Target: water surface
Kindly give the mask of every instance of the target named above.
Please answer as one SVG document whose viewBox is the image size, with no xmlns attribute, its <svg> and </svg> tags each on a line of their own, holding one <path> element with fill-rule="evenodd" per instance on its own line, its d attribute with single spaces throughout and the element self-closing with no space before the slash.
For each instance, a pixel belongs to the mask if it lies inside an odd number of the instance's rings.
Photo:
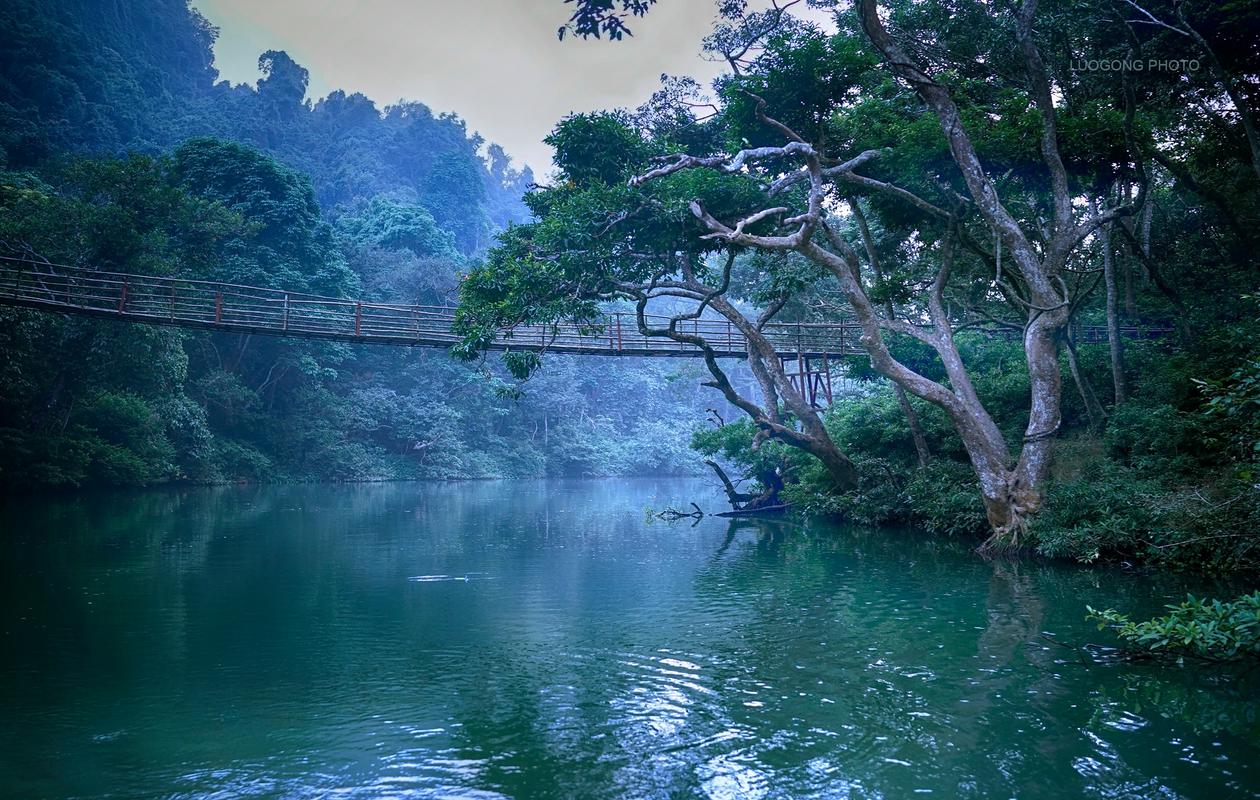
<svg viewBox="0 0 1260 800">
<path fill-rule="evenodd" d="M 892 532 L 854 531 L 817 523 L 660 522 L 643 511 L 695 501 L 713 511 L 722 505 L 706 483 L 682 481 L 553 481 L 235 488 L 6 500 L 0 510 L 0 794 L 7 797 L 907 798 L 906 797 L 1260 798 L 1260 690 L 1255 677 L 1201 668 L 1097 662 L 1059 645 L 1107 641 L 1082 615 L 1085 604 L 1151 613 L 1197 584 L 1041 563 L 984 563 L 959 544 Z"/>
</svg>

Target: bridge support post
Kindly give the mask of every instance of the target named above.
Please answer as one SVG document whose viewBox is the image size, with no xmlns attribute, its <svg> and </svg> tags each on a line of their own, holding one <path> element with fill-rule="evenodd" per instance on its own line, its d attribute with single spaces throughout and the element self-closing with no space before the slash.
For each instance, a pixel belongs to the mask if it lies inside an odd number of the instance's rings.
<svg viewBox="0 0 1260 800">
<path fill-rule="evenodd" d="M 117 309 L 118 313 L 124 313 L 127 299 L 129 283 L 127 280 L 124 280 L 122 285 Z"/>
<path fill-rule="evenodd" d="M 215 298 L 215 319 L 214 317 L 215 324 L 221 324 L 222 320 L 223 302 L 223 296 L 222 291 L 217 291 Z"/>
<path fill-rule="evenodd" d="M 833 403 L 833 396 L 828 356 L 824 351 L 822 358 L 822 366 L 823 388 L 826 399 L 829 406 Z"/>
</svg>

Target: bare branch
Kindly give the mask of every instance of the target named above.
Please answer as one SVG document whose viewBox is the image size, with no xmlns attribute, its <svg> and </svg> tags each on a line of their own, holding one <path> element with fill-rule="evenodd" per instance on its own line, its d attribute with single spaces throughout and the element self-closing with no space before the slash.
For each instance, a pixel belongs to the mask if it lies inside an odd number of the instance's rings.
<svg viewBox="0 0 1260 800">
<path fill-rule="evenodd" d="M 810 145 L 800 142 L 793 142 L 781 147 L 764 147 L 743 149 L 732 157 L 724 156 L 698 157 L 684 154 L 678 155 L 675 161 L 631 178 L 627 183 L 632 187 L 637 187 L 651 180 L 686 169 L 699 167 L 715 169 L 727 174 L 738 172 L 748 164 L 771 158 L 781 158 L 799 154 L 808 155 L 817 155 Z"/>
</svg>

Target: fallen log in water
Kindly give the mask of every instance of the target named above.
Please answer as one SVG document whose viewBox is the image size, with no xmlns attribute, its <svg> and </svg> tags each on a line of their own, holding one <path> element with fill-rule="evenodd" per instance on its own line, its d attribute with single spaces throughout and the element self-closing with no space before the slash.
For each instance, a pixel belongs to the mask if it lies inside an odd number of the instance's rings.
<svg viewBox="0 0 1260 800">
<path fill-rule="evenodd" d="M 732 517 L 771 516 L 784 513 L 789 507 L 787 504 L 780 504 L 751 508 L 747 508 L 715 513 L 715 516 L 731 518 Z"/>
<path fill-rule="evenodd" d="M 654 514 L 657 518 L 669 520 L 674 520 L 690 518 L 698 521 L 704 517 L 704 512 L 693 502 L 690 504 L 694 511 L 690 512 L 679 511 L 671 507 Z"/>
</svg>

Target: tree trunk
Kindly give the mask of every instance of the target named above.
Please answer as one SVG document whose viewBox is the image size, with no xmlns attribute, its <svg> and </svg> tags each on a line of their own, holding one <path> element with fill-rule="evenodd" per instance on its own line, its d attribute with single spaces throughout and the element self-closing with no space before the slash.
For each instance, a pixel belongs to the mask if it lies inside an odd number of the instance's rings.
<svg viewBox="0 0 1260 800">
<path fill-rule="evenodd" d="M 1027 531 L 1028 523 L 1042 505 L 1043 495 L 1039 487 L 1030 484 L 1015 472 L 1009 472 L 992 476 L 988 483 L 994 490 L 982 492 L 988 520 L 993 532 L 978 550 L 986 556 L 996 555 L 1019 548 Z M 982 476 L 982 487 L 986 482 Z"/>
<path fill-rule="evenodd" d="M 723 297 L 711 299 L 711 306 L 728 319 L 744 336 L 747 343 L 749 364 L 761 384 L 766 395 L 766 411 L 769 416 L 763 428 L 770 436 L 812 454 L 823 463 L 838 490 L 847 491 L 857 488 L 859 481 L 857 469 L 851 460 L 835 445 L 817 412 L 787 376 L 775 348 L 765 337 L 760 330 Z M 778 423 L 777 399 L 781 399 L 787 408 L 799 421 L 800 431 L 793 431 Z"/>
<path fill-rule="evenodd" d="M 1149 198 L 1143 207 L 1140 220 L 1140 245 L 1143 256 L 1150 258 L 1151 242 L 1151 234 L 1153 218 L 1154 204 L 1153 198 Z"/>
<path fill-rule="evenodd" d="M 917 413 L 913 407 L 906 391 L 900 384 L 894 383 L 894 390 L 899 404 L 906 418 L 911 434 L 916 453 L 919 468 L 926 467 L 930 460 L 930 451 Z"/>
<path fill-rule="evenodd" d="M 1066 338 L 1066 350 L 1070 371 L 1086 410 L 1091 430 L 1095 432 L 1101 431 L 1105 423 L 1106 414 L 1093 389 L 1080 367 L 1074 341 L 1069 327 Z"/>
<path fill-rule="evenodd" d="M 769 318 L 763 315 L 761 323 L 754 323 L 712 288 L 690 280 L 676 288 L 690 293 L 729 320 L 745 339 L 748 363 L 765 397 L 763 405 L 759 406 L 736 391 L 725 372 L 718 363 L 714 350 L 702 336 L 677 330 L 675 324 L 682 318 L 675 318 L 669 328 L 652 329 L 647 323 L 645 313 L 648 297 L 646 292 L 637 296 L 636 321 L 640 332 L 646 336 L 661 336 L 700 347 L 713 381 L 706 384 L 721 391 L 729 402 L 746 413 L 758 429 L 754 447 L 769 437 L 814 456 L 821 461 L 839 491 L 849 491 L 858 487 L 858 473 L 854 464 L 833 442 L 817 412 L 787 376 L 775 349 L 762 332 L 761 325 Z M 800 429 L 784 424 L 780 417 L 778 402 L 780 398 L 799 423 Z M 734 256 L 727 263 L 728 273 Z"/>
<path fill-rule="evenodd" d="M 1039 483 L 1024 474 L 1030 467 L 1022 460 L 1012 470 L 1006 442 L 978 400 L 963 399 L 955 409 L 947 409 L 959 433 L 980 486 L 981 496 L 991 531 L 990 537 L 979 548 L 984 555 L 993 555 L 1019 546 L 1030 517 L 1039 509 L 1042 499 Z"/>
<path fill-rule="evenodd" d="M 1126 401 L 1128 392 L 1124 366 L 1123 342 L 1121 336 L 1119 314 L 1119 301 L 1114 252 L 1112 245 L 1111 226 L 1107 224 L 1100 232 L 1100 236 L 1103 253 L 1104 280 L 1106 293 L 1106 319 L 1115 404 L 1120 405 Z"/>
<path fill-rule="evenodd" d="M 740 492 L 722 467 L 717 462 L 707 459 L 703 462 L 713 470 L 721 482 L 729 503 L 734 510 L 741 510 L 745 504 L 754 500 L 759 496 Z"/>
<path fill-rule="evenodd" d="M 1029 422 L 1026 428 L 1015 480 L 1017 493 L 1038 491 L 1048 477 L 1053 454 L 1053 442 L 1060 429 L 1062 392 L 1059 358 L 1060 339 L 1067 323 L 1069 310 L 1065 306 L 1053 311 L 1038 312 L 1028 325 L 1025 337 L 1026 361 L 1029 373 L 1031 390 Z"/>
<path fill-rule="evenodd" d="M 1136 319 L 1136 281 L 1134 264 L 1132 259 L 1122 258 L 1123 270 L 1124 303 L 1125 311 L 1125 316 L 1131 320 Z"/>
</svg>

